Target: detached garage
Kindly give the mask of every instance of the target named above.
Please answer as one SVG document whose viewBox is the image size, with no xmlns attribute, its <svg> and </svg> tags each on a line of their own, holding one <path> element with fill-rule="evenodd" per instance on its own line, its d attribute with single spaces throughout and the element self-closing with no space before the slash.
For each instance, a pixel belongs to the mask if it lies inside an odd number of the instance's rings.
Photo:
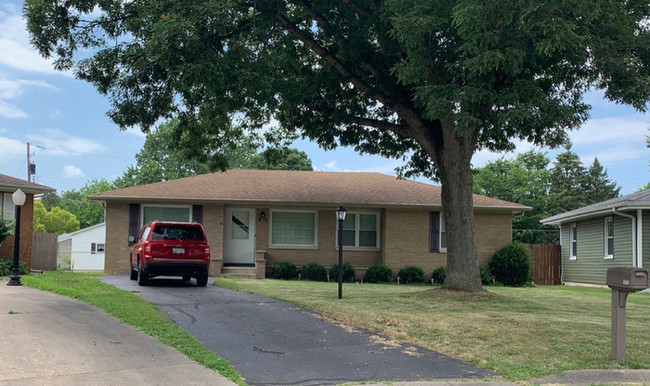
<svg viewBox="0 0 650 386">
<path fill-rule="evenodd" d="M 69 261 L 71 271 L 104 271 L 105 255 L 106 223 L 104 222 L 69 234 L 65 234 L 58 237 L 58 260 Z"/>
</svg>

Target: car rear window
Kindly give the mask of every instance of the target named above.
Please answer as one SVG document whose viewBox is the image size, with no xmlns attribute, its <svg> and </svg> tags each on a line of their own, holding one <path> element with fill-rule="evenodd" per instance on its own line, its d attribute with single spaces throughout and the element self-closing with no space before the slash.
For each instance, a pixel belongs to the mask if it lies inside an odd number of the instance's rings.
<svg viewBox="0 0 650 386">
<path fill-rule="evenodd" d="M 157 225 L 154 230 L 152 237 L 153 240 L 179 240 L 200 241 L 204 241 L 203 235 L 199 227 L 194 226 L 174 225 Z"/>
</svg>

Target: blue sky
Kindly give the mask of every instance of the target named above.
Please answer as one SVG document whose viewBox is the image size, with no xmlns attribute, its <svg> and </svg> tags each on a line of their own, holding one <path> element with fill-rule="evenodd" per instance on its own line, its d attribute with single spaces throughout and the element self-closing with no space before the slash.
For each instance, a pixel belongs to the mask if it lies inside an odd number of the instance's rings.
<svg viewBox="0 0 650 386">
<path fill-rule="evenodd" d="M 138 130 L 121 131 L 105 116 L 110 107 L 108 99 L 100 94 L 89 84 L 75 79 L 71 73 L 56 72 L 47 60 L 42 59 L 30 45 L 21 12 L 22 1 L 9 0 L 0 3 L 0 173 L 23 179 L 27 178 L 27 142 L 32 144 L 32 162 L 36 164 L 35 182 L 56 188 L 58 192 L 80 188 L 89 180 L 103 178 L 111 180 L 120 175 L 131 165 L 135 164 L 135 154 L 142 148 L 145 138 Z M 604 100 L 601 93 L 595 92 L 587 95 L 587 101 L 592 105 L 591 118 L 580 130 L 571 133 L 573 148 L 585 165 L 591 164 L 596 156 L 606 168 L 611 179 L 621 186 L 623 194 L 632 193 L 650 181 L 650 150 L 644 146 L 650 119 L 631 108 L 615 105 Z M 293 145 L 308 154 L 316 170 L 331 171 L 369 171 L 393 174 L 400 161 L 373 156 L 362 156 L 349 149 L 342 148 L 327 152 L 306 141 L 299 141 Z M 498 154 L 481 151 L 474 156 L 473 165 L 479 167 L 502 156 L 513 157 L 514 153 Z M 516 153 L 533 149 L 529 143 L 518 143 Z M 543 149 L 552 160 L 560 150 Z"/>
</svg>

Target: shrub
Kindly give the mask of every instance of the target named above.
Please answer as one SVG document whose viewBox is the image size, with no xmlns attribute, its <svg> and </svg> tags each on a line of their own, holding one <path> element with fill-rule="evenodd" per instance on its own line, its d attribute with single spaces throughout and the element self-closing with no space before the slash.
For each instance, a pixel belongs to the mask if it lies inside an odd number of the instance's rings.
<svg viewBox="0 0 650 386">
<path fill-rule="evenodd" d="M 445 267 L 440 267 L 438 268 L 432 272 L 431 277 L 431 278 L 435 284 L 440 284 L 440 285 L 444 284 L 444 283 L 446 276 L 446 271 Z"/>
<path fill-rule="evenodd" d="M 528 247 L 522 243 L 514 242 L 507 245 L 496 252 L 489 264 L 490 270 L 496 281 L 501 283 L 506 286 L 522 286 L 527 284 L 531 281 L 530 270 L 530 261 L 531 253 Z"/>
<path fill-rule="evenodd" d="M 0 218 L 0 245 L 4 244 L 3 243 L 13 230 L 14 226 L 14 221 L 12 220 L 6 220 L 2 218 Z"/>
<path fill-rule="evenodd" d="M 13 267 L 13 259 L 9 260 L 10 259 L 6 259 L 2 258 L 4 259 L 0 259 L 0 276 L 7 276 L 11 275 Z M 19 261 L 19 271 L 21 275 L 26 275 L 28 274 L 27 265 L 24 261 Z"/>
<path fill-rule="evenodd" d="M 348 262 L 343 264 L 343 282 L 350 282 L 354 280 L 356 276 L 355 270 L 352 265 Z M 333 264 L 329 271 L 331 281 L 338 281 L 338 264 Z"/>
<path fill-rule="evenodd" d="M 402 282 L 410 284 L 415 284 L 422 283 L 426 282 L 425 274 L 423 268 L 415 266 L 406 266 L 399 271 L 398 276 Z"/>
<path fill-rule="evenodd" d="M 293 262 L 289 261 L 280 261 L 273 265 L 272 270 L 272 277 L 278 279 L 290 280 L 297 278 L 298 274 L 296 266 Z"/>
<path fill-rule="evenodd" d="M 495 279 L 491 272 L 489 268 L 481 266 L 480 271 L 481 281 L 483 285 L 490 285 L 494 283 Z"/>
<path fill-rule="evenodd" d="M 384 265 L 376 265 L 368 268 L 364 276 L 363 281 L 370 283 L 389 283 L 392 279 L 392 270 L 388 266 Z"/>
<path fill-rule="evenodd" d="M 318 281 L 327 281 L 327 273 L 325 267 L 317 263 L 309 263 L 302 266 L 301 271 L 302 278 L 305 280 Z"/>
</svg>

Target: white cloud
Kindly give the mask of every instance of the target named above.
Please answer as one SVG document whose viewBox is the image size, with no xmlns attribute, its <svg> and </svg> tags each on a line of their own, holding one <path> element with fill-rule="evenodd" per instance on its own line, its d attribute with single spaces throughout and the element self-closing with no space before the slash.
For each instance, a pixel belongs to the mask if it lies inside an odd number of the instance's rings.
<svg viewBox="0 0 650 386">
<path fill-rule="evenodd" d="M 611 117 L 588 120 L 580 129 L 570 133 L 571 140 L 574 145 L 617 142 L 615 143 L 634 141 L 643 141 L 648 133 L 648 129 L 649 123 L 647 117 L 640 115 L 634 115 L 632 116 L 627 116 Z"/>
<path fill-rule="evenodd" d="M 331 161 L 326 164 L 325 165 L 323 169 L 326 170 L 336 170 L 337 168 L 338 161 L 337 161 L 333 160 L 335 161 Z"/>
<path fill-rule="evenodd" d="M 50 119 L 52 120 L 56 120 L 64 116 L 63 112 L 59 110 L 54 110 L 50 115 Z"/>
<path fill-rule="evenodd" d="M 26 135 L 27 140 L 45 148 L 45 152 L 50 155 L 61 156 L 65 156 L 85 154 L 104 153 L 108 151 L 103 145 L 93 140 L 70 135 L 58 129 L 46 129 L 40 134 L 36 135 L 34 134 Z"/>
<path fill-rule="evenodd" d="M 85 175 L 81 169 L 73 165 L 65 165 L 63 168 L 63 174 L 64 178 L 71 178 L 84 177 Z"/>
<path fill-rule="evenodd" d="M 3 149 L 0 152 L 0 163 L 11 161 L 15 162 L 17 158 L 26 156 L 26 144 L 17 140 L 4 137 L 0 137 L 0 149 Z"/>
<path fill-rule="evenodd" d="M 0 24 L 2 27 L 0 30 L 0 64 L 22 71 L 73 76 L 70 72 L 62 72 L 54 70 L 53 65 L 50 60 L 43 59 L 31 46 L 29 42 L 29 35 L 26 29 L 26 23 L 17 7 L 9 4 L 0 9 Z"/>
<path fill-rule="evenodd" d="M 26 87 L 35 87 L 46 88 L 56 90 L 56 87 L 46 82 L 38 80 L 30 80 L 18 79 L 12 80 L 4 78 L 0 78 L 0 99 L 11 99 L 16 98 L 22 96 L 24 92 Z"/>
<path fill-rule="evenodd" d="M 23 118 L 27 117 L 26 113 L 19 108 L 0 99 L 0 117 L 5 118 L 14 119 L 19 118 Z"/>
</svg>

